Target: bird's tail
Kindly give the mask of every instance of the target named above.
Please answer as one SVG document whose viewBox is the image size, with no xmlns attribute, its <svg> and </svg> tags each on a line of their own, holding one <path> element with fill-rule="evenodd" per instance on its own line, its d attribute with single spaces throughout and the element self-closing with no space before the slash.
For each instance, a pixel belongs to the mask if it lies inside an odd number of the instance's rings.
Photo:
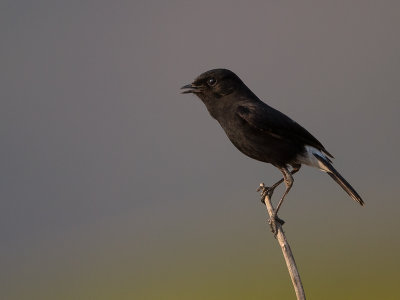
<svg viewBox="0 0 400 300">
<path fill-rule="evenodd" d="M 317 153 L 313 153 L 313 154 L 317 159 L 319 162 L 323 164 L 328 175 L 332 177 L 343 189 L 345 191 L 350 195 L 350 197 L 363 206 L 364 202 L 357 192 L 354 189 L 340 174 L 325 157 L 323 157 Z"/>
</svg>

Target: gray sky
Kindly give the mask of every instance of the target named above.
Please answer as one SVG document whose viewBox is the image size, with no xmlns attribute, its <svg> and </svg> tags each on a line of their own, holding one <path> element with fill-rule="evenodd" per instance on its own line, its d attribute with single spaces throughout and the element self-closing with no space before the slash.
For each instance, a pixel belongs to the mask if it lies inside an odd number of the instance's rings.
<svg viewBox="0 0 400 300">
<path fill-rule="evenodd" d="M 230 241 L 219 246 L 230 245 L 237 238 L 243 245 L 262 240 L 272 248 L 274 242 L 265 232 L 265 213 L 254 190 L 260 182 L 273 183 L 281 175 L 275 168 L 246 158 L 234 148 L 197 98 L 179 94 L 179 88 L 204 71 L 218 67 L 230 68 L 264 101 L 290 116 L 314 134 L 336 158 L 335 165 L 365 199 L 366 208 L 359 208 L 327 175 L 305 167 L 296 177 L 295 184 L 281 211 L 281 217 L 288 222 L 286 230 L 299 238 L 313 235 L 312 218 L 326 234 L 362 247 L 383 244 L 399 248 L 398 198 L 400 82 L 400 4 L 396 1 L 257 1 L 252 2 L 178 1 L 161 2 L 153 1 L 3 1 L 0 7 L 0 93 L 1 105 L 0 130 L 2 145 L 0 149 L 1 180 L 0 187 L 0 279 L 6 299 L 19 298 L 25 290 L 33 297 L 50 299 L 51 291 L 40 296 L 32 276 L 57 282 L 67 274 L 85 286 L 79 265 L 90 274 L 97 272 L 90 262 L 102 269 L 119 257 L 149 263 L 144 269 L 149 270 L 159 261 L 183 261 L 171 254 L 179 248 L 182 254 L 194 253 L 201 258 L 203 249 L 197 243 L 231 237 Z M 74 295 L 81 295 L 77 284 L 65 288 Z M 152 293 L 156 289 L 140 291 L 151 299 L 160 299 Z M 132 270 L 131 277 L 142 276 Z M 391 231 L 382 235 L 381 229 Z"/>
</svg>

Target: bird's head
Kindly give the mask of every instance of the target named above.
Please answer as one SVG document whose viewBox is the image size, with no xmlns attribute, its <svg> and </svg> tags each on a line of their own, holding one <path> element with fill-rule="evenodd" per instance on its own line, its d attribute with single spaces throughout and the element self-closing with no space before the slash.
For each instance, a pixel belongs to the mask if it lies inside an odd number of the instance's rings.
<svg viewBox="0 0 400 300">
<path fill-rule="evenodd" d="M 203 73 L 196 78 L 192 83 L 184 86 L 180 89 L 184 89 L 183 94 L 192 93 L 196 95 L 207 104 L 217 100 L 225 96 L 229 95 L 236 91 L 241 89 L 244 85 L 238 76 L 231 71 L 226 69 L 214 69 Z"/>
</svg>

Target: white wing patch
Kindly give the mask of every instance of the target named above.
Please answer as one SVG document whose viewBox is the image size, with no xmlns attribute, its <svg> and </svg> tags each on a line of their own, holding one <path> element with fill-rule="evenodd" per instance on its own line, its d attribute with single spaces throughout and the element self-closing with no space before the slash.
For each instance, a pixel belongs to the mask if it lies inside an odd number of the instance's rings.
<svg viewBox="0 0 400 300">
<path fill-rule="evenodd" d="M 306 151 L 301 155 L 297 155 L 297 161 L 302 164 L 317 168 L 325 172 L 329 172 L 329 169 L 312 154 L 314 153 L 325 158 L 329 161 L 329 160 L 324 153 L 314 147 L 306 145 L 305 147 Z"/>
</svg>

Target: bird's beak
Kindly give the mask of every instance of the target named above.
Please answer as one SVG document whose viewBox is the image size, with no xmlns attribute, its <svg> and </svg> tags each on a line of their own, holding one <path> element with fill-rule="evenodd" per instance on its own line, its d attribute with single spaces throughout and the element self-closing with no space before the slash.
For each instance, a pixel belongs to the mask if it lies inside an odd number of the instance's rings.
<svg viewBox="0 0 400 300">
<path fill-rule="evenodd" d="M 182 87 L 181 86 L 181 90 L 185 90 L 180 93 L 184 94 L 191 93 L 196 93 L 200 92 L 200 91 L 199 87 L 192 84 L 188 84 L 186 85 Z"/>
</svg>

